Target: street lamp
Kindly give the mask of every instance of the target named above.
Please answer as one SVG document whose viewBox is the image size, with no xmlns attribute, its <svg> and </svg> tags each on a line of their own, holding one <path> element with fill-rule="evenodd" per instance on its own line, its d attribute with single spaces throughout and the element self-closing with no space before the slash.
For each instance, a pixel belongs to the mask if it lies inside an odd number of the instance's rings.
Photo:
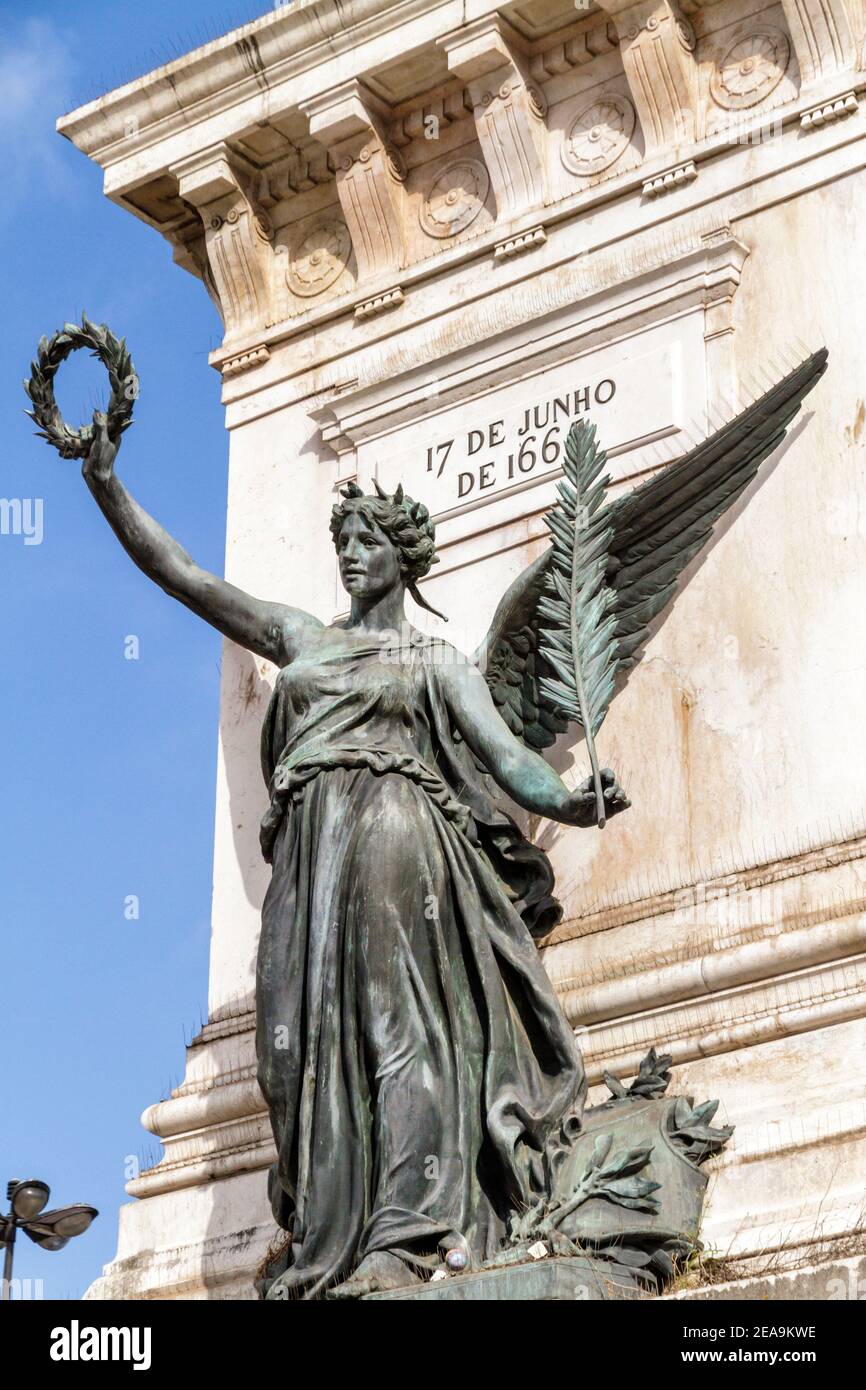
<svg viewBox="0 0 866 1390">
<path fill-rule="evenodd" d="M 5 1216 L 0 1215 L 0 1243 L 5 1249 L 3 1280 L 0 1295 L 1 1300 L 10 1300 L 14 1246 L 17 1232 L 20 1228 L 34 1243 L 46 1250 L 55 1251 L 64 1247 L 69 1239 L 83 1233 L 99 1213 L 89 1205 L 77 1204 L 45 1212 L 50 1193 L 49 1185 L 38 1179 L 24 1180 L 13 1180 L 7 1184 L 7 1199 L 11 1204 L 11 1211 Z"/>
</svg>

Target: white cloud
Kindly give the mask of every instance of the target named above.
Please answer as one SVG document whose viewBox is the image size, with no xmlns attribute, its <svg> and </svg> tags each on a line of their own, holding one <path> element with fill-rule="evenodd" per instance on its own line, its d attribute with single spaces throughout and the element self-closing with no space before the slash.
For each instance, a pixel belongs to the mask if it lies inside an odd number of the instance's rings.
<svg viewBox="0 0 866 1390">
<path fill-rule="evenodd" d="M 40 19 L 30 18 L 15 26 L 7 27 L 0 51 L 0 136 L 4 157 L 4 193 L 1 216 L 14 212 L 24 198 L 37 197 L 43 204 L 69 192 L 72 184 L 62 158 L 61 137 L 55 132 L 55 120 L 66 109 L 74 68 L 69 48 L 57 28 Z"/>
</svg>

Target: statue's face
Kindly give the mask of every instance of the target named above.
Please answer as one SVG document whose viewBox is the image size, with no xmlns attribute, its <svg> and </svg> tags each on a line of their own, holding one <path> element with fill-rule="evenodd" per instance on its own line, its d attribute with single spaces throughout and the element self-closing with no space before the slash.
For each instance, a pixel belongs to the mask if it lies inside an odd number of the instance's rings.
<svg viewBox="0 0 866 1390">
<path fill-rule="evenodd" d="M 387 536 L 372 519 L 366 519 L 360 512 L 350 511 L 343 522 L 337 544 L 339 567 L 343 586 L 351 596 L 368 600 L 375 600 L 382 597 L 402 581 L 398 552 Z"/>
</svg>

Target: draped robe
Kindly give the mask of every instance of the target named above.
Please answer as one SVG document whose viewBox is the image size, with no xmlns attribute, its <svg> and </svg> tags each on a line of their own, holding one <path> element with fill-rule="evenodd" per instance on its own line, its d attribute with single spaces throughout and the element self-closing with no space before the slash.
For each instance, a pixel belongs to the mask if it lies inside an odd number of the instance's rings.
<svg viewBox="0 0 866 1390">
<path fill-rule="evenodd" d="M 262 847 L 274 870 L 264 904 L 257 973 L 257 1046 L 259 1083 L 268 1104 L 278 1156 L 269 1180 L 276 1222 L 292 1234 L 287 1266 L 267 1296 L 318 1298 L 371 1251 L 390 1250 L 422 1266 L 443 1247 L 463 1242 L 478 1263 L 492 1255 L 502 1242 L 508 1214 L 533 1202 L 546 1187 L 546 1147 L 566 1117 L 580 1118 L 586 1089 L 580 1054 L 539 958 L 530 930 L 547 930 L 558 915 L 548 861 L 493 802 L 489 785 L 452 726 L 445 695 L 444 665 L 463 658 L 446 644 L 413 632 L 411 641 L 389 647 L 367 633 L 348 645 L 324 630 L 292 664 L 280 671 L 263 730 L 262 751 L 271 804 L 262 824 Z"/>
</svg>

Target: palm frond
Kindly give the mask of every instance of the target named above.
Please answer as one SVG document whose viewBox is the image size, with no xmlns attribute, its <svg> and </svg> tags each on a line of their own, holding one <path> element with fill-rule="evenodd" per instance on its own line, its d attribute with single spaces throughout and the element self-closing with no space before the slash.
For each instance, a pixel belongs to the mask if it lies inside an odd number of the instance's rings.
<svg viewBox="0 0 866 1390">
<path fill-rule="evenodd" d="M 608 476 L 601 476 L 607 457 L 596 445 L 596 426 L 582 421 L 572 426 L 566 441 L 563 464 L 564 476 L 557 485 L 559 501 L 544 519 L 552 535 L 553 548 L 544 591 L 538 602 L 538 614 L 544 624 L 538 648 L 556 676 L 539 678 L 539 689 L 560 713 L 583 727 L 592 770 L 599 827 L 604 825 L 606 817 L 595 739 L 612 697 L 617 667 L 615 595 L 604 582 L 612 533 L 605 504 Z"/>
</svg>

